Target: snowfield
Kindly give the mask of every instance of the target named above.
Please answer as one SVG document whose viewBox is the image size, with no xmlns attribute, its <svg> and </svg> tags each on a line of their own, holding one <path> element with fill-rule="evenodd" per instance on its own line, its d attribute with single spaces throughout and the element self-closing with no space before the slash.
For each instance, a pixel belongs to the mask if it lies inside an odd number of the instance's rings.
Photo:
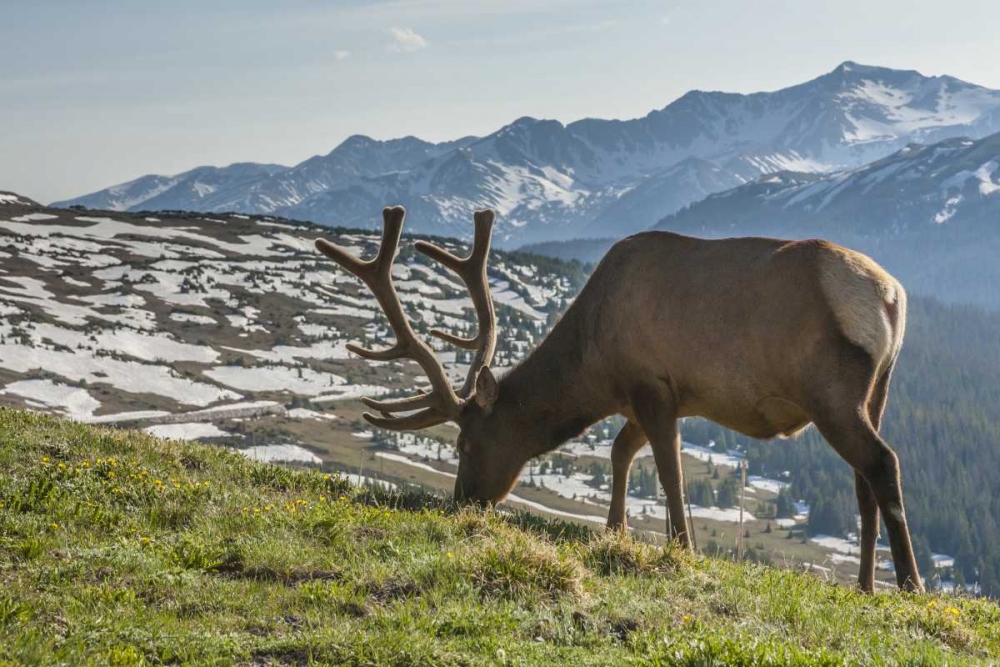
<svg viewBox="0 0 1000 667">
<path fill-rule="evenodd" d="M 266 462 L 281 462 L 320 465 L 323 461 L 312 452 L 299 445 L 291 444 L 276 444 L 272 445 L 257 446 L 235 450 L 252 460 Z"/>
<path fill-rule="evenodd" d="M 6 316 L 0 323 L 0 368 L 16 375 L 0 391 L 29 405 L 82 419 L 97 419 L 124 401 L 141 405 L 117 412 L 143 412 L 141 404 L 149 398 L 152 411 L 183 411 L 186 406 L 204 407 L 263 394 L 312 397 L 323 402 L 385 392 L 387 367 L 376 382 L 350 379 L 358 367 L 345 347 L 349 341 L 376 347 L 392 344 L 384 330 L 365 328 L 361 336 L 356 326 L 381 318 L 373 298 L 358 283 L 313 251 L 314 238 L 333 234 L 307 225 L 289 225 L 237 215 L 221 218 L 83 214 L 62 210 L 27 210 L 21 205 L 6 216 L 0 208 L 0 308 Z M 475 319 L 463 288 L 445 268 L 406 256 L 394 268 L 398 290 L 416 321 L 446 327 L 468 336 Z M 571 294 L 563 281 L 536 276 L 516 283 L 517 292 L 532 295 L 530 304 L 513 290 L 512 276 L 525 275 L 502 267 L 489 277 L 530 332 L 525 340 L 516 339 L 508 354 L 519 355 L 544 331 L 546 316 L 540 309 Z M 373 253 L 377 237 L 346 233 L 336 240 L 357 257 Z M 392 366 L 407 386 L 420 377 L 410 365 Z M 466 367 L 448 351 L 448 370 L 457 376 Z M 100 395 L 110 390 L 113 401 Z"/>
<path fill-rule="evenodd" d="M 189 423 L 179 423 L 155 425 L 147 427 L 145 431 L 161 438 L 183 440 L 200 440 L 209 438 L 226 437 L 232 435 L 210 423 L 196 422 Z"/>
</svg>

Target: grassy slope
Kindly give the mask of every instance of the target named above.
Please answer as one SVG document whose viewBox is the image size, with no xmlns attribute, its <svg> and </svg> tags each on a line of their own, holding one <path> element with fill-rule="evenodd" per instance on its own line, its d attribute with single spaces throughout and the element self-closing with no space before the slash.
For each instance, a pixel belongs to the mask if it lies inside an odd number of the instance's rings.
<svg viewBox="0 0 1000 667">
<path fill-rule="evenodd" d="M 271 664 L 627 664 L 978 663 L 1000 653 L 1000 608 L 990 602 L 885 593 L 867 597 L 803 574 L 667 553 L 626 539 L 613 539 L 529 517 L 451 511 L 439 501 L 414 494 L 389 496 L 347 486 L 336 478 L 252 463 L 214 447 L 162 442 L 140 433 L 102 430 L 2 409 L 0 429 L 0 663 L 140 664 L 157 662 Z"/>
</svg>

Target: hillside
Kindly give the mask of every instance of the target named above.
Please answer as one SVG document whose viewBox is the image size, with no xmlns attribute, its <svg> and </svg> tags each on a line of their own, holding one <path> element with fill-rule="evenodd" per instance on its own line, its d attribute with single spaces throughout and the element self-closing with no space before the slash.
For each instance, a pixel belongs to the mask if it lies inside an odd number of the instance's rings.
<svg viewBox="0 0 1000 667">
<path fill-rule="evenodd" d="M 0 405 L 40 410 L 80 420 L 130 426 L 163 436 L 205 441 L 238 449 L 253 458 L 313 465 L 391 484 L 413 483 L 445 493 L 454 486 L 455 430 L 447 424 L 417 435 L 384 433 L 361 421 L 357 395 L 411 389 L 424 383 L 411 365 L 370 365 L 349 357 L 344 346 L 351 340 L 379 347 L 388 335 L 372 298 L 354 281 L 333 268 L 312 250 L 312 240 L 322 234 L 359 253 L 372 252 L 372 235 L 268 218 L 231 215 L 90 213 L 16 205 L 0 208 L 0 354 Z M 951 420 L 947 440 L 935 435 L 933 420 L 921 420 L 898 441 L 909 498 L 921 515 L 911 520 L 934 562 L 923 570 L 932 584 L 952 585 L 953 573 L 993 594 L 1000 579 L 999 534 L 981 485 L 991 484 L 992 458 L 1000 449 L 1000 403 L 990 391 L 993 321 L 974 310 L 950 311 L 913 297 L 911 327 L 898 382 L 935 391 L 897 393 L 889 409 L 887 428 L 900 428 L 904 414 L 940 409 L 942 395 L 966 418 Z M 684 464 L 692 495 L 695 536 L 704 549 L 732 550 L 739 520 L 732 491 L 736 466 L 749 450 L 751 467 L 745 528 L 753 558 L 788 564 L 805 563 L 838 578 L 853 577 L 857 560 L 851 506 L 838 502 L 822 530 L 810 520 L 810 505 L 824 494 L 840 499 L 851 492 L 845 466 L 819 438 L 763 445 L 765 452 L 780 452 L 763 462 L 752 443 L 690 419 L 684 426 Z M 509 505 L 589 525 L 603 525 L 609 500 L 610 442 L 620 424 L 613 418 L 525 468 Z M 585 279 L 583 267 L 537 256 L 496 252 L 490 277 L 501 325 L 497 369 L 513 365 L 538 341 Z M 445 271 L 423 261 L 405 241 L 397 270 L 397 286 L 420 331 L 442 324 L 463 332 L 472 320 L 469 301 Z M 649 448 L 640 452 L 628 499 L 631 526 L 661 533 L 665 515 Z M 449 371 L 462 376 L 464 359 L 441 347 Z M 920 331 L 949 331 L 948 341 L 918 335 Z M 918 476 L 928 466 L 940 472 L 932 484 Z M 953 513 L 967 510 L 982 519 L 954 521 Z M 941 483 L 951 489 L 946 503 L 939 502 Z M 885 561 L 878 577 L 893 579 Z M 975 382 L 949 382 L 948 378 L 975 378 Z M 968 459 L 986 464 L 969 470 Z M 789 493 L 798 504 L 789 512 Z"/>
<path fill-rule="evenodd" d="M 439 500 L 411 491 L 394 493 L 351 486 L 336 476 L 256 464 L 217 448 L 160 441 L 142 433 L 105 430 L 11 410 L 0 410 L 0 581 L 0 661 L 11 664 L 421 665 L 546 664 L 978 664 L 1000 653 L 1000 608 L 990 602 L 940 596 L 887 593 L 866 596 L 806 574 L 695 557 L 528 516 L 457 512 Z"/>
<path fill-rule="evenodd" d="M 467 236 L 467 220 L 475 208 L 490 207 L 500 212 L 495 241 L 504 246 L 578 238 L 624 237 L 703 197 L 781 170 L 815 172 L 858 167 L 916 142 L 928 143 L 955 136 L 982 137 L 1000 130 L 1000 93 L 950 77 L 845 62 L 813 80 L 776 91 L 742 94 L 694 90 L 643 117 L 624 121 L 589 118 L 569 123 L 523 116 L 489 135 L 434 144 L 412 137 L 382 141 L 354 135 L 332 151 L 289 168 L 267 165 L 234 165 L 220 169 L 203 167 L 174 176 L 149 176 L 56 204 L 133 211 L 173 208 L 216 213 L 231 212 L 275 215 L 355 228 L 368 223 L 370 213 L 391 200 L 417 214 L 414 231 L 456 237 Z"/>
</svg>

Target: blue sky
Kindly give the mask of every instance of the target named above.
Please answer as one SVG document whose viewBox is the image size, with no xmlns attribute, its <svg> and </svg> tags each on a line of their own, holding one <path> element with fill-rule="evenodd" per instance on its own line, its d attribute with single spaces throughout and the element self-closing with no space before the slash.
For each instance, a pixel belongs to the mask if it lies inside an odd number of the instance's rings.
<svg viewBox="0 0 1000 667">
<path fill-rule="evenodd" d="M 847 60 L 953 76 L 1000 89 L 1000 68 L 996 67 L 1000 4 L 977 1 L 704 0 L 700 2 L 468 0 L 349 2 L 231 0 L 172 1 L 0 0 L 0 190 L 13 190 L 45 202 L 76 195 L 149 173 L 175 173 L 198 165 L 253 161 L 293 164 L 330 149 L 354 132 L 384 138 L 413 134 L 432 141 L 488 133 L 524 114 L 569 122 L 582 117 L 632 118 L 662 107 L 691 88 L 745 92 L 774 89 L 813 78 Z"/>
</svg>

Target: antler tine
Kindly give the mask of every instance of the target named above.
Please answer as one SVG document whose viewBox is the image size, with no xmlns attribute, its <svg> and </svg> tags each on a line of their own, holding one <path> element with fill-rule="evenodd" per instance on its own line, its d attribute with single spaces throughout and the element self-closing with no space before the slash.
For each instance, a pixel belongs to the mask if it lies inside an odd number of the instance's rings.
<svg viewBox="0 0 1000 667">
<path fill-rule="evenodd" d="M 430 408 L 415 413 L 399 417 L 379 417 L 366 412 L 361 416 L 374 426 L 390 430 L 418 430 L 439 424 L 447 420 L 448 416 Z"/>
<path fill-rule="evenodd" d="M 490 294 L 487 273 L 487 261 L 490 248 L 492 228 L 495 221 L 495 212 L 487 209 L 474 212 L 475 233 L 472 250 L 467 258 L 460 258 L 437 246 L 425 241 L 417 241 L 415 245 L 417 250 L 450 269 L 462 279 L 468 289 L 477 315 L 478 327 L 477 336 L 467 339 L 436 329 L 431 330 L 430 334 L 464 349 L 477 350 L 465 382 L 457 394 L 462 399 L 468 398 L 472 393 L 479 370 L 492 361 L 496 343 L 496 318 L 493 304 Z"/>
<path fill-rule="evenodd" d="M 405 216 L 405 209 L 400 206 L 383 208 L 383 230 L 380 245 L 376 257 L 368 261 L 361 260 L 340 247 L 324 239 L 317 239 L 316 246 L 322 253 L 362 280 L 371 288 L 375 279 L 381 275 L 389 274 L 397 251 Z"/>
<path fill-rule="evenodd" d="M 381 401 L 364 396 L 361 400 L 366 406 L 383 413 L 405 412 L 433 406 L 436 398 L 433 394 L 427 393 L 396 400 L 388 401 Z"/>
<path fill-rule="evenodd" d="M 392 280 L 391 270 L 398 248 L 405 216 L 403 206 L 383 208 L 383 230 L 378 253 L 374 259 L 367 261 L 360 260 L 341 248 L 320 238 L 315 244 L 321 252 L 361 279 L 370 289 L 383 311 L 396 338 L 396 343 L 386 350 L 372 350 L 351 344 L 347 346 L 349 350 L 367 359 L 385 361 L 407 357 L 417 362 L 431 383 L 432 391 L 403 400 L 382 402 L 366 399 L 366 404 L 382 413 L 408 411 L 424 407 L 420 412 L 396 418 L 374 416 L 367 413 L 363 415 L 370 423 L 386 428 L 401 430 L 417 429 L 443 422 L 457 415 L 462 403 L 452 387 L 443 366 L 431 347 L 415 334 L 406 316 Z"/>
</svg>

